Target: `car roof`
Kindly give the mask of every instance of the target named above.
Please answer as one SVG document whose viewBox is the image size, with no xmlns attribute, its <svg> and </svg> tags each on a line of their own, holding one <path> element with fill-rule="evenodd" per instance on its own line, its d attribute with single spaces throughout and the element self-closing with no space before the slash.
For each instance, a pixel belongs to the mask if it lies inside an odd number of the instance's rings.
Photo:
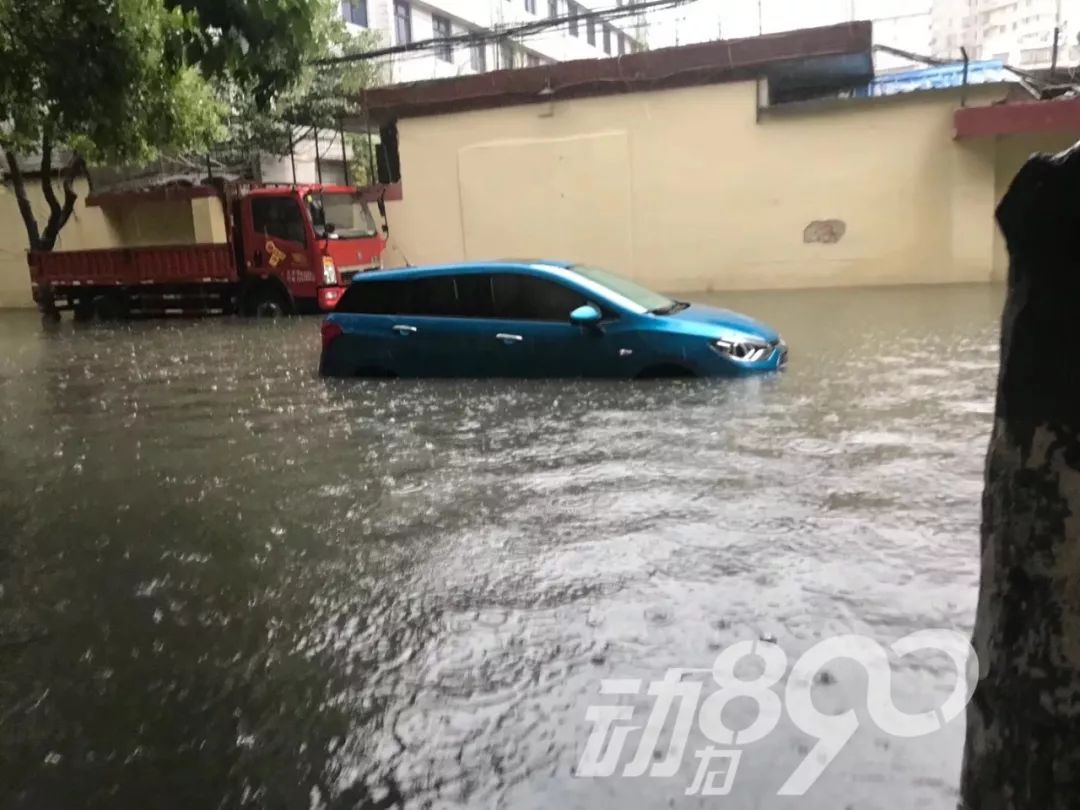
<svg viewBox="0 0 1080 810">
<path fill-rule="evenodd" d="M 480 261 L 446 264 L 418 266 L 356 274 L 353 279 L 354 284 L 381 280 L 385 281 L 404 280 L 469 272 L 513 271 L 543 272 L 545 270 L 567 270 L 573 268 L 577 263 L 560 260 L 506 260 Z"/>
</svg>

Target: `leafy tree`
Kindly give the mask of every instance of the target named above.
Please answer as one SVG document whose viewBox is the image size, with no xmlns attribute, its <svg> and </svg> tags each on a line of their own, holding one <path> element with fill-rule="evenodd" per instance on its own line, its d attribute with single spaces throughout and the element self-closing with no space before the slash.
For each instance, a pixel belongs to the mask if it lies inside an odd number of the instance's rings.
<svg viewBox="0 0 1080 810">
<path fill-rule="evenodd" d="M 373 61 L 360 61 L 328 66 L 315 66 L 314 57 L 366 51 L 379 46 L 379 35 L 373 31 L 352 34 L 337 14 L 337 3 L 333 0 L 314 0 L 317 6 L 310 43 L 313 50 L 309 58 L 298 66 L 291 85 L 279 91 L 270 104 L 261 104 L 259 92 L 244 81 L 245 75 L 232 74 L 221 91 L 230 108 L 228 145 L 235 151 L 251 152 L 260 151 L 282 156 L 288 154 L 291 146 L 320 130 L 337 130 L 342 118 L 360 113 L 355 100 L 362 89 L 378 82 L 378 69 Z"/>
<path fill-rule="evenodd" d="M 74 184 L 88 163 L 139 163 L 163 154 L 206 151 L 217 143 L 287 151 L 298 124 L 329 126 L 346 109 L 338 98 L 354 92 L 373 79 L 373 69 L 367 63 L 330 70 L 313 67 L 316 57 L 367 47 L 373 39 L 349 36 L 331 0 L 0 0 L 0 149 L 9 171 L 31 250 L 52 250 L 78 199 Z M 30 204 L 19 158 L 40 157 L 41 190 L 50 212 L 41 227 Z M 54 185 L 54 161 L 62 160 L 62 202 Z"/>
<path fill-rule="evenodd" d="M 167 9 L 160 0 L 35 0 L 31 3 L 0 0 L 0 143 L 32 250 L 51 250 L 72 213 L 77 198 L 74 183 L 88 161 L 146 160 L 162 148 L 207 144 L 219 135 L 222 107 L 198 70 L 185 62 L 185 45 L 197 27 L 195 17 L 178 9 Z M 28 198 L 19 157 L 40 156 L 41 189 L 50 213 L 41 228 Z M 53 161 L 63 154 L 62 203 L 53 184 Z"/>
</svg>

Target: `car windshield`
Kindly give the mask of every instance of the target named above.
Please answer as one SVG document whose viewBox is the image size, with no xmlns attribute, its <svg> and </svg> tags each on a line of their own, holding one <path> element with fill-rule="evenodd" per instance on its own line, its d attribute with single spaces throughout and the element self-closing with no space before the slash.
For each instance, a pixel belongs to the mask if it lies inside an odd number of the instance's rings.
<svg viewBox="0 0 1080 810">
<path fill-rule="evenodd" d="M 319 238 L 344 239 L 365 238 L 375 236 L 377 232 L 376 225 L 366 203 L 351 193 L 333 193 L 311 194 L 308 200 L 314 230 Z"/>
<path fill-rule="evenodd" d="M 580 265 L 575 265 L 571 270 L 587 279 L 601 285 L 636 304 L 647 311 L 653 312 L 664 313 L 676 311 L 679 307 L 679 303 L 668 297 L 652 291 L 630 280 L 608 271 L 592 267 Z"/>
</svg>

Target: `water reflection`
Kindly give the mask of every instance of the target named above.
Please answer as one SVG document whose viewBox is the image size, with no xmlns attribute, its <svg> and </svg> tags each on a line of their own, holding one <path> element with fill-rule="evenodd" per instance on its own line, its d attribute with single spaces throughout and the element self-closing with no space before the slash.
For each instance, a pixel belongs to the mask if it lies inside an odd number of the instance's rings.
<svg viewBox="0 0 1080 810">
<path fill-rule="evenodd" d="M 319 335 L 313 320 L 265 325 L 227 321 L 44 331 L 29 314 L 0 317 L 0 705 L 0 768 L 4 807 L 652 807 L 683 803 L 697 763 L 688 755 L 678 780 L 583 780 L 572 773 L 588 730 L 583 714 L 604 676 L 660 678 L 667 667 L 708 667 L 721 647 L 741 638 L 774 636 L 791 660 L 825 635 L 859 631 L 887 643 L 920 627 L 970 628 L 974 610 L 981 464 L 991 411 L 1000 292 L 989 287 L 739 295 L 718 300 L 779 325 L 795 351 L 787 374 L 735 382 L 567 383 L 321 381 L 313 375 Z M 950 807 L 954 804 L 963 724 L 921 741 L 888 740 L 866 723 L 805 802 L 812 807 Z M 776 790 L 814 742 L 784 726 L 746 753 L 728 807 L 779 807 Z M 948 671 L 912 661 L 897 674 L 894 698 L 907 711 L 939 704 L 952 686 Z M 866 685 L 857 668 L 836 667 L 836 682 L 814 693 L 823 709 L 859 708 Z"/>
</svg>

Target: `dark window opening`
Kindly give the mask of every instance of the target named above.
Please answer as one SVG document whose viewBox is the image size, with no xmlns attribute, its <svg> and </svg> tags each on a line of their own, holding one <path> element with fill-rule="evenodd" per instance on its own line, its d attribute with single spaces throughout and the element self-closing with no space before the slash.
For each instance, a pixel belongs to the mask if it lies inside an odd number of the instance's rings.
<svg viewBox="0 0 1080 810">
<path fill-rule="evenodd" d="M 402 0 L 395 0 L 394 7 L 394 19 L 395 33 L 397 44 L 407 44 L 412 42 L 411 9 L 409 3 Z"/>
<path fill-rule="evenodd" d="M 451 35 L 451 24 L 448 18 L 437 16 L 432 16 L 433 31 L 433 35 L 436 40 L 442 40 L 449 39 Z M 437 42 L 435 48 L 435 53 L 436 57 L 444 61 L 453 62 L 453 48 L 451 42 Z"/>
<path fill-rule="evenodd" d="M 364 27 L 368 27 L 368 17 L 367 0 L 342 0 L 341 4 L 342 16 L 347 22 Z"/>
<path fill-rule="evenodd" d="M 612 31 L 611 27 L 605 24 L 603 27 L 603 49 L 605 53 L 610 54 L 612 53 L 611 43 Z"/>
<path fill-rule="evenodd" d="M 579 37 L 579 23 L 578 18 L 579 6 L 573 0 L 569 0 L 568 5 L 568 14 L 569 18 L 568 27 L 569 34 L 574 37 Z"/>
<path fill-rule="evenodd" d="M 596 45 L 596 22 L 594 18 L 590 18 L 587 22 L 586 31 L 587 42 L 591 45 Z"/>
<path fill-rule="evenodd" d="M 284 197 L 256 197 L 251 198 L 252 229 L 259 234 L 306 245 L 306 224 L 300 207 L 295 199 Z"/>
<path fill-rule="evenodd" d="M 532 14 L 536 14 L 537 5 L 536 4 L 536 0 L 525 0 L 524 4 L 526 11 Z"/>
<path fill-rule="evenodd" d="M 548 0 L 548 18 L 557 18 L 559 15 L 559 0 Z"/>
<path fill-rule="evenodd" d="M 514 45 L 509 41 L 505 40 L 500 43 L 500 52 L 501 68 L 513 68 L 515 63 L 515 50 Z"/>
<path fill-rule="evenodd" d="M 401 179 L 401 171 L 396 122 L 392 122 L 380 128 L 380 141 L 377 151 L 377 171 L 378 181 L 383 184 L 398 183 Z"/>
<path fill-rule="evenodd" d="M 482 43 L 472 46 L 470 53 L 470 65 L 473 70 L 477 72 L 482 72 L 486 71 L 486 46 Z"/>
<path fill-rule="evenodd" d="M 619 34 L 618 37 L 618 52 L 620 56 L 626 54 L 627 50 L 627 39 L 625 35 Z"/>
</svg>

